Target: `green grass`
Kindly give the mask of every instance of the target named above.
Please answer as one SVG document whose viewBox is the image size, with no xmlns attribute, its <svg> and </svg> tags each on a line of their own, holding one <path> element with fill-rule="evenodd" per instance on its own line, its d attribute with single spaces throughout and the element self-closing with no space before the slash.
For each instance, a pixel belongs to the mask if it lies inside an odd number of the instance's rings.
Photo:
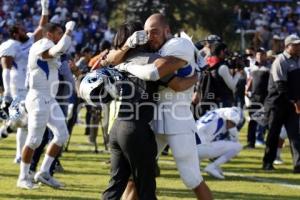
<svg viewBox="0 0 300 200">
<path fill-rule="evenodd" d="M 93 153 L 93 147 L 88 144 L 86 136 L 83 135 L 83 126 L 76 126 L 72 136 L 69 151 L 64 153 L 61 161 L 65 169 L 64 173 L 54 175 L 67 186 L 63 189 L 57 190 L 42 185 L 38 190 L 27 191 L 16 188 L 16 182 L 19 169 L 19 166 L 13 163 L 15 151 L 15 134 L 11 135 L 6 139 L 0 141 L 0 200 L 13 199 L 39 199 L 79 200 L 100 199 L 100 193 L 104 190 L 108 183 L 109 177 L 109 166 L 106 162 L 109 158 L 109 154 L 101 153 L 97 154 Z M 267 173 L 261 170 L 261 160 L 264 148 L 258 148 L 254 150 L 243 150 L 240 155 L 227 164 L 223 165 L 223 171 L 232 173 L 227 175 L 225 180 L 216 180 L 204 173 L 204 178 L 211 189 L 215 198 L 216 199 L 263 200 L 272 200 L 276 199 L 289 200 L 296 200 L 300 199 L 300 176 L 291 173 L 292 165 L 288 146 L 283 151 L 283 159 L 286 161 L 284 165 L 277 166 L 277 170 L 271 173 Z M 162 200 L 190 200 L 195 198 L 190 190 L 186 189 L 180 179 L 173 160 L 171 156 L 165 156 L 160 158 L 159 164 L 161 168 L 161 176 L 157 180 L 157 190 L 158 198 Z M 299 186 L 298 188 L 293 188 L 282 185 L 283 183 L 287 183 Z M 245 127 L 241 135 L 242 142 L 245 143 Z M 104 149 L 100 140 L 100 149 Z M 205 166 L 208 162 L 203 162 L 201 166 Z"/>
</svg>

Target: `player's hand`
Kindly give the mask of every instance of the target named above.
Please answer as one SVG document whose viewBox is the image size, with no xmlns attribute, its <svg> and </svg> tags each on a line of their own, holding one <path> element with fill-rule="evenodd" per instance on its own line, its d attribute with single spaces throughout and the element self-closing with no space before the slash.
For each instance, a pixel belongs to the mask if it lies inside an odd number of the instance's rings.
<svg viewBox="0 0 300 200">
<path fill-rule="evenodd" d="M 68 31 L 73 31 L 76 24 L 74 21 L 68 21 L 65 26 L 67 32 Z"/>
<path fill-rule="evenodd" d="M 127 63 L 122 63 L 114 67 L 116 69 L 120 71 L 127 71 Z"/>
<path fill-rule="evenodd" d="M 103 51 L 99 54 L 99 58 L 98 59 L 93 65 L 91 69 L 92 70 L 94 70 L 109 64 L 110 63 L 107 63 L 106 59 L 109 53 L 109 50 L 105 50 Z"/>
<path fill-rule="evenodd" d="M 298 100 L 294 103 L 295 109 L 297 114 L 300 114 L 300 100 Z"/>
<path fill-rule="evenodd" d="M 49 15 L 49 0 L 41 0 L 42 14 L 43 15 Z"/>
<path fill-rule="evenodd" d="M 192 104 L 194 105 L 198 105 L 198 104 L 200 101 L 200 93 L 198 92 L 194 92 L 193 96 L 192 97 Z"/>
<path fill-rule="evenodd" d="M 143 45 L 147 43 L 148 42 L 148 38 L 147 33 L 143 30 L 139 31 L 137 31 L 132 34 L 127 40 L 125 44 L 127 46 L 130 48 L 134 48 L 139 45 Z"/>
</svg>

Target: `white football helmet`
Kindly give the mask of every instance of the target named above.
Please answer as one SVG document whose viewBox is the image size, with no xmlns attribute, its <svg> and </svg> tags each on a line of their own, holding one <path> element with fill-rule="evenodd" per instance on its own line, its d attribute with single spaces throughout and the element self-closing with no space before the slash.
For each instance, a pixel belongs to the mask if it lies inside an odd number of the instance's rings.
<svg viewBox="0 0 300 200">
<path fill-rule="evenodd" d="M 18 97 L 13 100 L 9 108 L 9 113 L 10 127 L 15 130 L 17 128 L 22 127 L 26 127 L 28 122 L 28 117 L 25 106 L 25 97 L 21 97 L 23 96 L 19 97 Z"/>
<path fill-rule="evenodd" d="M 123 77 L 120 72 L 114 69 L 110 68 L 100 68 L 102 69 L 98 69 L 86 74 L 86 75 L 80 83 L 79 94 L 88 104 L 97 107 L 101 106 L 101 104 L 104 104 L 109 102 L 114 99 L 119 98 L 120 96 L 121 88 L 120 90 L 121 85 L 116 84 L 118 80 L 119 81 L 123 79 Z"/>
<path fill-rule="evenodd" d="M 229 108 L 222 108 L 224 109 L 223 116 L 226 120 L 230 120 L 231 121 L 236 125 L 238 125 L 243 119 L 243 115 L 242 110 L 238 107 L 231 107 Z"/>
</svg>

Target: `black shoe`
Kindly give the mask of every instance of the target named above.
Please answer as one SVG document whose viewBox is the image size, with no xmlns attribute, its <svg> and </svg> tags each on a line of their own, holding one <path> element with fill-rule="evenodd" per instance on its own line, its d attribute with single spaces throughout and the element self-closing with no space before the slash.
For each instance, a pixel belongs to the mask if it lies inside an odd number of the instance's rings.
<svg viewBox="0 0 300 200">
<path fill-rule="evenodd" d="M 161 155 L 164 156 L 168 156 L 168 151 L 164 151 L 166 150 L 162 151 Z"/>
<path fill-rule="evenodd" d="M 264 163 L 262 169 L 266 171 L 274 171 L 275 169 L 273 165 L 274 164 L 268 163 Z"/>
<path fill-rule="evenodd" d="M 300 174 L 300 166 L 295 166 L 297 167 L 294 167 L 293 173 L 295 173 Z"/>
</svg>

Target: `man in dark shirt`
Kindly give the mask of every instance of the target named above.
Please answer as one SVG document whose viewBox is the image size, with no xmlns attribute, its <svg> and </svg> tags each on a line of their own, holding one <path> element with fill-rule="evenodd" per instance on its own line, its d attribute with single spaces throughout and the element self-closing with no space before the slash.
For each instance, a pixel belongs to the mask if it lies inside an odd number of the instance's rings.
<svg viewBox="0 0 300 200">
<path fill-rule="evenodd" d="M 270 67 L 267 63 L 266 50 L 263 48 L 259 48 L 256 53 L 256 61 L 252 68 L 250 73 L 250 77 L 248 80 L 245 93 L 250 99 L 252 103 L 250 107 L 249 112 L 250 118 L 258 109 L 262 108 L 265 99 L 268 93 L 268 83 L 270 71 Z M 248 143 L 246 147 L 249 148 L 253 148 L 255 147 L 256 135 L 256 131 L 259 125 L 258 125 L 256 121 L 251 118 L 248 127 L 247 143 Z M 264 131 L 264 127 L 260 127 L 259 130 L 261 131 L 260 133 Z"/>
<path fill-rule="evenodd" d="M 276 58 L 271 69 L 268 88 L 268 94 L 265 101 L 265 108 L 268 114 L 269 120 L 269 131 L 266 142 L 265 154 L 263 160 L 263 170 L 275 170 L 272 164 L 276 156 L 276 151 L 280 132 L 282 125 L 285 125 L 290 143 L 292 152 L 294 168 L 294 173 L 300 173 L 300 134 L 299 130 L 300 98 L 300 46 L 300 38 L 295 35 L 290 35 L 285 40 L 285 51 Z"/>
</svg>

